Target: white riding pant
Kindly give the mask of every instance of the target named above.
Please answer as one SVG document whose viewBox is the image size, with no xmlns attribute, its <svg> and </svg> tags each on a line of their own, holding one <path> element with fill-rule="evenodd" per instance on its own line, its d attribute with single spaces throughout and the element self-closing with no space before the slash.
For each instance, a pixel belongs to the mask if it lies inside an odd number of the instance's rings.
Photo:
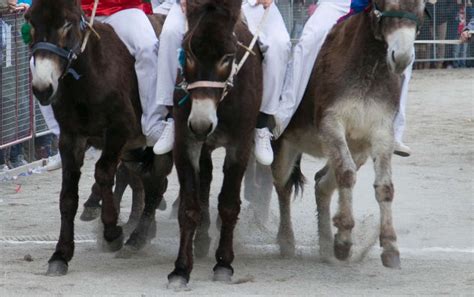
<svg viewBox="0 0 474 297">
<path fill-rule="evenodd" d="M 135 59 L 135 69 L 138 81 L 140 99 L 143 113 L 141 121 L 143 134 L 146 136 L 147 146 L 153 146 L 159 138 L 161 133 L 159 121 L 164 119 L 168 111 L 165 106 L 160 106 L 156 99 L 156 89 L 158 62 L 157 55 L 159 43 L 153 28 L 146 15 L 141 9 L 126 9 L 106 17 L 97 17 L 98 20 L 111 25 L 114 29 L 119 37 L 126 46 L 131 54 Z"/>
<path fill-rule="evenodd" d="M 40 105 L 39 106 L 42 114 L 48 128 L 52 133 L 59 137 L 60 131 L 59 126 L 54 116 L 54 114 L 51 105 L 44 106 Z"/>
<path fill-rule="evenodd" d="M 272 4 L 269 8 L 269 14 L 260 34 L 259 39 L 259 44 L 264 56 L 263 67 L 263 80 L 264 87 L 261 110 L 263 112 L 272 115 L 277 112 L 279 105 L 279 100 L 283 86 L 286 71 L 291 51 L 291 44 L 289 36 L 282 17 L 276 5 Z M 177 77 L 178 65 L 177 53 L 181 45 L 186 28 L 186 21 L 185 16 L 181 9 L 179 4 L 174 4 L 169 13 L 160 37 L 160 47 L 158 55 L 159 72 L 158 73 L 158 103 L 164 105 L 173 106 L 173 95 Z M 250 30 L 254 35 L 264 13 L 264 9 L 261 5 L 253 6 L 243 0 L 242 10 L 246 18 Z"/>
<path fill-rule="evenodd" d="M 306 23 L 299 41 L 293 49 L 292 60 L 289 65 L 287 74 L 284 85 L 279 108 L 276 117 L 279 125 L 277 134 L 281 134 L 287 127 L 293 115 L 296 111 L 302 99 L 310 78 L 317 57 L 327 35 L 340 18 L 350 12 L 351 0 L 337 0 L 335 1 L 320 1 L 316 10 Z"/>
<path fill-rule="evenodd" d="M 279 126 L 275 132 L 277 137 L 281 135 L 288 125 L 292 117 L 296 111 L 305 93 L 316 59 L 325 40 L 330 31 L 340 18 L 347 14 L 350 10 L 351 0 L 341 0 L 327 1 L 321 0 L 315 12 L 309 19 L 305 25 L 300 40 L 293 50 L 292 60 L 289 65 L 288 70 L 278 111 L 276 115 Z M 400 110 L 395 121 L 395 139 L 401 141 L 405 125 L 405 109 L 408 91 L 408 84 L 411 77 L 412 64 L 406 71 L 400 102 Z"/>
<path fill-rule="evenodd" d="M 413 65 L 413 61 L 404 72 L 404 79 L 401 93 L 399 111 L 395 119 L 394 124 L 394 137 L 396 142 L 403 143 L 403 136 L 405 128 L 406 122 L 406 105 L 408 97 L 409 85 L 412 75 Z"/>
</svg>

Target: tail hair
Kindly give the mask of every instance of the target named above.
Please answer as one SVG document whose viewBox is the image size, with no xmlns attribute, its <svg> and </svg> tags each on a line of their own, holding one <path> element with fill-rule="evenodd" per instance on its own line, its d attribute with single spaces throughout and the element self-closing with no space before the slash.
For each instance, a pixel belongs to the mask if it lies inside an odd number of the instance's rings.
<svg viewBox="0 0 474 297">
<path fill-rule="evenodd" d="M 293 170 L 287 183 L 287 187 L 291 189 L 294 189 L 295 198 L 299 195 L 303 196 L 304 188 L 305 183 L 306 185 L 306 179 L 301 170 L 301 166 L 302 154 L 299 154 L 297 160 L 294 165 Z"/>
</svg>

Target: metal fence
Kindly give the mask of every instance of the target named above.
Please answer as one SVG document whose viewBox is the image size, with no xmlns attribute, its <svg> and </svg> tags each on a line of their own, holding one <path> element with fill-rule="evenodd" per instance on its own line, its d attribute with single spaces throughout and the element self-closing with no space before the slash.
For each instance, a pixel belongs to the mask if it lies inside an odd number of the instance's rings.
<svg viewBox="0 0 474 297">
<path fill-rule="evenodd" d="M 25 141 L 32 138 L 34 130 L 33 123 L 33 100 L 31 95 L 29 67 L 29 51 L 28 47 L 24 45 L 20 35 L 20 29 L 24 22 L 22 15 L 10 14 L 0 16 L 1 31 L 0 29 L 1 62 L 2 64 L 0 72 L 1 83 L 0 92 L 0 148 Z"/>
</svg>

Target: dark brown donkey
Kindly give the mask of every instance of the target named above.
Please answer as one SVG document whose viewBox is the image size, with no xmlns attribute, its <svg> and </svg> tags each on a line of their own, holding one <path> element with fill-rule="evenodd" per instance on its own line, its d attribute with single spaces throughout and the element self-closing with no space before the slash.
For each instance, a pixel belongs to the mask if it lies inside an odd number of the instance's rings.
<svg viewBox="0 0 474 297">
<path fill-rule="evenodd" d="M 145 144 L 140 125 L 141 111 L 133 58 L 110 25 L 98 24 L 93 26 L 100 36 L 100 41 L 93 33 L 84 52 L 80 54 L 80 48 L 87 30 L 78 1 L 68 0 L 36 0 L 25 16 L 32 27 L 31 31 L 33 62 L 33 92 L 42 105 L 52 104 L 55 116 L 59 124 L 61 132 L 59 148 L 63 165 L 60 199 L 61 227 L 59 240 L 54 253 L 49 261 L 48 275 L 63 275 L 67 273 L 68 263 L 74 255 L 74 220 L 78 206 L 78 185 L 86 147 L 88 143 L 102 149 L 102 154 L 96 165 L 95 173 L 96 187 L 93 187 L 94 194 L 102 198 L 102 221 L 104 225 L 104 239 L 111 250 L 118 250 L 122 246 L 123 236 L 121 227 L 117 225 L 117 211 L 114 206 L 112 190 L 115 175 L 120 158 L 132 170 L 140 174 L 145 191 L 146 206 L 139 224 L 127 244 L 140 246 L 146 239 L 149 225 L 154 217 L 157 200 L 165 190 L 166 178 L 172 167 L 171 155 L 155 158 L 149 149 L 143 153 L 142 148 Z"/>
<path fill-rule="evenodd" d="M 221 229 L 219 246 L 216 253 L 217 264 L 214 268 L 214 280 L 229 281 L 233 273 L 232 262 L 234 258 L 233 247 L 233 234 L 240 210 L 240 196 L 241 184 L 253 145 L 254 130 L 261 103 L 262 84 L 261 56 L 256 48 L 257 55 L 251 55 L 232 83 L 233 69 L 245 53 L 244 49 L 238 46 L 238 42 L 247 45 L 251 42 L 252 36 L 246 26 L 240 21 L 241 1 L 231 0 L 188 1 L 187 14 L 189 30 L 185 37 L 183 44 L 185 59 L 183 75 L 189 89 L 189 99 L 180 100 L 185 94 L 178 92 L 175 97 L 174 115 L 176 124 L 175 160 L 180 186 L 180 201 L 178 217 L 180 228 L 180 247 L 174 270 L 168 277 L 171 286 L 183 287 L 188 282 L 193 265 L 193 239 L 197 228 L 194 246 L 196 256 L 206 256 L 208 251 L 210 240 L 208 233 L 209 223 L 209 194 L 212 177 L 212 165 L 211 152 L 218 147 L 224 147 L 226 151 L 223 186 L 218 198 L 218 208 L 221 221 Z M 224 92 L 223 85 L 227 85 L 228 94 L 222 99 Z"/>
<path fill-rule="evenodd" d="M 288 256 L 294 255 L 294 237 L 291 223 L 290 202 L 292 169 L 299 154 L 306 153 L 316 157 L 328 157 L 326 168 L 317 175 L 316 192 L 320 246 L 322 257 L 333 259 L 333 255 L 342 260 L 349 258 L 352 242 L 351 233 L 355 223 L 352 212 L 352 191 L 356 181 L 356 173 L 369 157 L 373 159 L 375 172 L 375 195 L 380 207 L 380 243 L 383 249 L 382 261 L 385 266 L 395 268 L 400 267 L 399 251 L 396 242 L 396 235 L 392 222 L 391 204 L 394 197 L 394 189 L 391 176 L 391 159 L 394 145 L 393 122 L 398 110 L 404 70 L 412 63 L 414 42 L 424 11 L 424 0 L 375 0 L 372 10 L 354 16 L 333 28 L 321 50 L 303 99 L 288 128 L 277 142 L 276 158 L 273 167 L 276 188 L 279 196 L 281 217 L 278 239 L 282 254 Z M 334 238 L 332 233 L 330 219 L 330 202 L 332 194 L 337 188 L 339 195 L 339 209 L 333 219 L 337 232 Z"/>
</svg>

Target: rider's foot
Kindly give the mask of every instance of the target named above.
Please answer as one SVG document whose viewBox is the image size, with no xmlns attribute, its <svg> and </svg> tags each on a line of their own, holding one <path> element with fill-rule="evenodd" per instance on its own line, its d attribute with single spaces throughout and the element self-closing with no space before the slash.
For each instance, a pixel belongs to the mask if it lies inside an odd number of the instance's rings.
<svg viewBox="0 0 474 297">
<path fill-rule="evenodd" d="M 156 155 L 160 155 L 165 154 L 169 152 L 173 149 L 174 143 L 174 138 L 175 130 L 174 121 L 171 117 L 167 121 L 163 121 L 164 129 L 163 127 L 162 133 L 160 137 L 156 143 L 153 148 L 153 150 Z"/>
<path fill-rule="evenodd" d="M 268 128 L 263 128 L 259 129 L 256 129 L 255 138 L 255 155 L 256 159 L 260 164 L 265 165 L 271 165 L 274 157 L 273 152 L 271 145 L 271 141 L 272 135 Z"/>
<path fill-rule="evenodd" d="M 401 142 L 397 142 L 395 143 L 394 154 L 395 154 L 399 156 L 405 157 L 409 157 L 411 154 L 411 149 L 407 146 Z"/>
<path fill-rule="evenodd" d="M 59 153 L 55 155 L 48 158 L 48 161 L 46 167 L 47 171 L 51 171 L 59 169 L 63 166 L 62 165 L 60 154 Z"/>
</svg>

